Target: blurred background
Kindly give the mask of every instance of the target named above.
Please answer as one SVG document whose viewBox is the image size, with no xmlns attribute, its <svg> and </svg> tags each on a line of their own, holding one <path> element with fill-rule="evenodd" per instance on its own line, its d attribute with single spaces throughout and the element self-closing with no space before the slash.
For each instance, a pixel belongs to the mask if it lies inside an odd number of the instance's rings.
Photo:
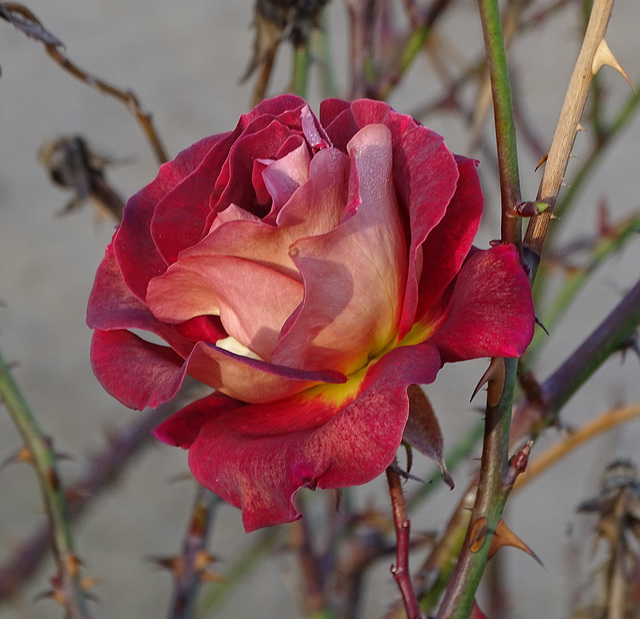
<svg viewBox="0 0 640 619">
<path fill-rule="evenodd" d="M 157 163 L 137 123 L 121 103 L 100 94 L 65 73 L 47 57 L 42 46 L 0 20 L 0 346 L 45 433 L 53 437 L 57 450 L 72 457 L 60 464 L 66 481 L 81 475 L 89 456 L 104 447 L 107 432 L 128 425 L 138 413 L 124 408 L 103 391 L 89 368 L 90 331 L 85 325 L 85 308 L 95 271 L 113 232 L 113 222 L 99 218 L 89 204 L 61 218 L 59 214 L 72 195 L 52 185 L 36 154 L 44 142 L 61 135 L 82 133 L 97 152 L 117 160 L 107 173 L 112 183 L 125 198 L 155 178 Z M 132 88 L 153 117 L 170 157 L 204 136 L 233 129 L 239 114 L 250 109 L 253 82 L 238 83 L 253 55 L 252 2 L 233 0 L 29 0 L 28 6 L 66 46 L 66 54 L 80 66 L 124 89 Z M 77 548 L 89 574 L 100 579 L 95 617 L 152 619 L 166 614 L 171 578 L 148 560 L 178 552 L 193 496 L 193 485 L 182 478 L 187 471 L 186 452 L 150 442 L 116 484 L 103 492 L 75 528 Z M 639 457 L 640 424 L 635 423 L 601 437 L 576 452 L 510 500 L 505 519 L 544 561 L 545 569 L 515 550 L 502 550 L 508 573 L 510 617 L 567 617 L 576 583 L 568 525 L 577 521 L 575 506 L 597 492 L 602 467 L 615 457 Z M 509 55 L 521 96 L 519 104 L 544 147 L 549 145 L 581 38 L 582 20 L 579 2 L 570 2 L 552 18 L 517 38 Z M 594 275 L 590 284 L 552 332 L 537 361 L 536 370 L 542 380 L 582 341 L 639 277 L 640 239 L 634 240 Z M 601 167 L 590 178 L 562 235 L 568 239 L 595 232 L 599 204 L 605 199 L 613 219 L 640 210 L 640 122 L 637 118 L 606 152 Z M 265 561 L 219 611 L 221 617 L 297 617 L 294 562 L 282 553 Z M 43 521 L 39 488 L 31 467 L 20 463 L 0 470 L 0 566 L 10 560 L 16 547 Z M 565 408 L 561 419 L 567 427 L 577 426 L 615 404 L 640 400 L 640 361 L 630 353 L 624 363 L 615 355 Z M 479 418 L 468 398 L 485 367 L 484 360 L 446 367 L 428 393 L 442 424 L 446 445 L 453 445 Z M 475 2 L 458 0 L 438 23 L 438 43 L 463 64 L 482 56 L 482 35 Z M 612 50 L 633 81 L 640 79 L 640 3 L 618 2 L 606 36 Z M 388 100 L 399 112 L 412 113 L 436 98 L 442 83 L 427 56 L 422 54 Z M 243 531 L 239 512 L 225 505 L 217 511 L 210 546 L 220 561 L 213 568 L 220 574 L 254 538 Z M 455 471 L 456 489 L 443 491 L 413 518 L 413 531 L 441 529 L 476 469 L 473 462 Z M 55 569 L 48 561 L 32 584 L 0 611 L 2 619 L 61 617 L 61 610 L 50 600 L 34 601 Z M 339 93 L 348 96 L 348 50 L 345 3 L 335 0 L 328 6 L 327 17 Z M 491 157 L 479 151 L 487 211 L 478 245 L 499 236 L 499 194 Z M 445 110 L 423 119 L 425 124 L 444 136 L 451 151 L 467 154 L 471 129 L 455 112 Z M 398 594 L 388 570 L 389 561 L 373 572 L 366 602 L 366 616 L 381 616 Z M 520 156 L 523 197 L 533 200 L 541 175 L 534 170 L 539 158 L 523 141 Z M 291 64 L 291 46 L 282 44 L 268 93 L 272 96 L 287 88 Z M 21 447 L 20 439 L 5 411 L 0 408 L 0 461 Z M 605 67 L 602 83 L 613 111 L 630 95 L 621 77 Z M 383 479 L 358 490 L 357 501 L 385 506 Z M 420 476 L 433 474 L 433 465 L 419 455 L 413 471 Z M 315 111 L 322 94 L 312 71 L 310 102 Z M 534 447 L 534 456 L 559 435 L 553 429 Z M 579 159 L 588 138 L 579 135 L 574 152 Z M 491 146 L 493 132 L 489 121 L 482 134 Z M 476 93 L 469 88 L 461 96 L 472 104 Z"/>
</svg>

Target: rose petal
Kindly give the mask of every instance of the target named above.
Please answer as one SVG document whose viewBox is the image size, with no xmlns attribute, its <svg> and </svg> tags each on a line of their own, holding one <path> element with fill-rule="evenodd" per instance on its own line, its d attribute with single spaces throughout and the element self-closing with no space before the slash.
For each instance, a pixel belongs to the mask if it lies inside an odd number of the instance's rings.
<svg viewBox="0 0 640 619">
<path fill-rule="evenodd" d="M 287 155 L 270 163 L 266 169 L 261 173 L 267 190 L 273 199 L 273 206 L 270 215 L 274 218 L 280 210 L 290 199 L 295 191 L 309 180 L 309 166 L 311 158 L 306 144 L 302 143 L 299 147 Z"/>
<path fill-rule="evenodd" d="M 442 326 L 429 341 L 437 346 L 444 361 L 449 362 L 492 356 L 517 357 L 524 353 L 533 335 L 535 321 L 531 292 L 527 276 L 519 262 L 517 250 L 511 245 L 503 245 L 484 251 L 476 251 L 463 266 L 456 281 L 448 311 Z"/>
<path fill-rule="evenodd" d="M 114 255 L 113 246 L 109 245 L 106 250 L 104 259 L 99 266 L 89 299 L 87 311 L 87 323 L 90 328 L 103 330 L 142 329 L 160 336 L 180 354 L 187 357 L 193 345 L 193 339 L 189 339 L 186 333 L 180 333 L 171 326 L 156 319 L 146 305 L 142 303 L 134 296 L 126 285 Z M 208 330 L 213 342 L 226 335 L 221 327 L 210 324 Z"/>
<path fill-rule="evenodd" d="M 339 112 L 341 106 L 334 101 L 321 108 L 321 119 L 330 121 L 327 131 L 335 146 L 340 148 L 345 147 L 345 140 L 359 128 L 374 123 L 382 123 L 390 129 L 393 136 L 393 172 L 396 194 L 399 204 L 408 217 L 410 229 L 409 264 L 402 314 L 399 326 L 399 337 L 403 338 L 410 330 L 415 320 L 418 303 L 418 284 L 422 275 L 423 262 L 422 247 L 429 234 L 444 216 L 450 201 L 455 192 L 458 178 L 458 167 L 452 155 L 447 148 L 442 137 L 420 125 L 408 116 L 398 113 L 384 102 L 359 99 Z"/>
<path fill-rule="evenodd" d="M 258 403 L 272 401 L 293 395 L 311 387 L 318 382 L 341 383 L 346 382 L 346 377 L 333 369 L 324 369 L 317 371 L 307 371 L 276 364 L 237 354 L 229 350 L 198 342 L 187 360 L 188 374 L 205 384 L 230 396 L 247 402 Z"/>
<path fill-rule="evenodd" d="M 391 173 L 391 134 L 384 125 L 370 125 L 361 130 L 349 144 L 352 161 L 352 175 L 350 181 L 350 198 L 341 224 L 327 234 L 301 239 L 293 244 L 291 255 L 303 277 L 305 285 L 305 296 L 302 307 L 286 327 L 272 357 L 275 362 L 309 370 L 330 367 L 347 374 L 365 365 L 369 359 L 389 344 L 397 329 L 406 270 L 406 252 L 403 229 L 394 195 Z"/>
<path fill-rule="evenodd" d="M 448 205 L 444 217 L 430 233 L 427 240 L 422 246 L 423 256 L 423 267 L 419 287 L 419 295 L 420 313 L 423 313 L 435 304 L 439 302 L 443 293 L 459 271 L 470 250 L 480 224 L 483 207 L 483 197 L 476 168 L 477 161 L 457 156 L 455 160 L 459 171 L 459 176 L 455 193 Z"/>
<path fill-rule="evenodd" d="M 127 286 L 139 300 L 144 301 L 147 285 L 150 279 L 164 272 L 167 265 L 158 250 L 151 234 L 151 223 L 158 202 L 198 166 L 205 155 L 212 147 L 225 138 L 227 134 L 222 134 L 204 139 L 181 153 L 171 162 L 162 165 L 156 179 L 129 199 L 123 214 L 123 220 L 113 239 L 114 252 Z"/>
<path fill-rule="evenodd" d="M 219 315 L 225 331 L 263 359 L 269 359 L 283 325 L 302 299 L 303 289 L 299 281 L 261 264 L 242 258 L 191 253 L 182 257 L 163 274 L 149 283 L 147 301 L 152 312 L 161 322 L 178 323 L 200 315 Z"/>
<path fill-rule="evenodd" d="M 186 369 L 182 358 L 169 348 L 147 342 L 128 331 L 120 330 L 104 331 L 97 329 L 94 333 L 91 346 L 91 362 L 94 373 L 106 391 L 126 406 L 139 410 L 149 406 L 154 407 L 173 398 L 178 391 L 184 379 Z"/>
<path fill-rule="evenodd" d="M 168 421 L 156 431 L 175 444 L 191 445 L 189 460 L 192 472 L 201 483 L 243 510 L 243 521 L 247 531 L 296 519 L 299 515 L 292 503 L 293 494 L 301 487 L 337 488 L 365 483 L 381 474 L 394 459 L 408 414 L 407 384 L 432 382 L 440 366 L 440 360 L 436 349 L 427 344 L 394 350 L 370 368 L 365 376 L 363 371 L 342 386 L 320 386 L 291 398 L 262 405 L 237 406 L 215 395 L 190 405 L 175 422 Z"/>
</svg>

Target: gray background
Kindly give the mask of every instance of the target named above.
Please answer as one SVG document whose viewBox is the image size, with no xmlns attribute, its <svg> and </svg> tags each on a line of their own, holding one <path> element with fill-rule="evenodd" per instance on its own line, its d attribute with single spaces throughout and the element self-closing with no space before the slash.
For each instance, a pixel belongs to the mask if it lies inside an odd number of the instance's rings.
<svg viewBox="0 0 640 619">
<path fill-rule="evenodd" d="M 135 161 L 112 169 L 110 179 L 127 196 L 155 177 L 157 167 L 137 124 L 120 103 L 100 95 L 65 74 L 47 58 L 41 46 L 2 22 L 0 28 L 0 267 L 0 345 L 5 358 L 18 364 L 15 374 L 46 432 L 52 434 L 60 451 L 74 455 L 74 460 L 62 464 L 62 473 L 71 479 L 81 471 L 87 455 L 101 447 L 106 429 L 125 425 L 136 413 L 122 408 L 103 391 L 91 373 L 88 360 L 90 333 L 84 322 L 86 302 L 96 268 L 112 233 L 112 223 L 97 221 L 89 208 L 61 219 L 55 216 L 69 196 L 51 186 L 35 155 L 43 141 L 61 134 L 83 132 L 100 151 Z M 171 156 L 203 136 L 231 129 L 250 101 L 251 86 L 237 84 L 251 54 L 250 2 L 193 0 L 179 3 L 162 0 L 30 0 L 29 7 L 66 44 L 68 55 L 83 67 L 119 86 L 133 88 L 154 117 Z M 121 485 L 107 491 L 76 530 L 77 546 L 91 576 L 101 577 L 96 618 L 163 617 L 169 595 L 169 578 L 145 562 L 146 557 L 176 552 L 193 492 L 189 483 L 169 483 L 186 469 L 186 453 L 155 444 L 127 472 Z M 582 448 L 510 502 L 508 523 L 531 544 L 546 565 L 546 571 L 518 551 L 503 551 L 510 570 L 512 617 L 565 617 L 576 568 L 570 565 L 566 529 L 580 500 L 596 492 L 601 467 L 613 457 L 637 455 L 640 435 L 634 424 Z M 544 141 L 551 138 L 579 40 L 578 11 L 565 11 L 558 20 L 521 38 L 513 48 L 512 63 L 525 92 L 524 105 Z M 591 330 L 638 277 L 639 245 L 637 241 L 600 271 L 553 335 L 539 362 L 541 379 Z M 607 155 L 604 164 L 580 199 L 580 210 L 569 222 L 570 235 L 593 230 L 598 199 L 606 195 L 614 216 L 640 208 L 639 129 L 637 120 Z M 295 564 L 276 556 L 231 599 L 222 617 L 298 617 L 291 585 Z M 35 478 L 28 466 L 18 465 L 0 472 L 0 563 L 41 518 L 41 503 Z M 564 422 L 575 426 L 615 402 L 639 400 L 638 360 L 631 356 L 623 366 L 618 357 L 610 361 L 566 408 Z M 478 361 L 445 368 L 430 392 L 449 445 L 477 418 L 467 400 L 485 362 Z M 610 24 L 608 42 L 634 81 L 640 77 L 639 4 L 619 1 Z M 474 2 L 463 2 L 444 22 L 446 35 L 465 59 L 478 54 L 481 36 Z M 213 552 L 221 557 L 220 572 L 252 538 L 243 533 L 239 511 L 224 506 L 219 512 L 212 539 Z M 435 95 L 439 84 L 422 58 L 390 101 L 399 111 L 408 112 Z M 474 470 L 470 464 L 456 473 L 456 490 L 439 494 L 414 520 L 416 530 L 441 527 Z M 51 601 L 32 602 L 52 572 L 52 564 L 12 607 L 0 610 L 7 619 L 61 616 Z M 367 616 L 380 616 L 397 593 L 384 564 L 376 573 Z M 468 132 L 454 115 L 443 115 L 428 120 L 429 127 L 444 134 L 452 151 L 465 152 Z M 497 194 L 489 165 L 483 165 L 487 210 L 481 245 L 497 234 Z M 335 64 L 345 78 L 344 5 L 336 1 L 331 8 Z M 0 414 L 0 460 L 20 447 L 19 437 L 3 410 Z M 524 197 L 533 198 L 540 176 L 533 159 L 523 147 L 521 161 Z M 606 81 L 614 107 L 628 92 L 623 80 L 609 70 Z M 284 87 L 288 77 L 289 53 L 281 53 L 271 94 Z M 360 490 L 362 501 L 373 500 L 384 492 L 379 480 Z M 537 454 L 558 435 L 554 431 L 534 449 Z M 420 459 L 415 472 L 431 473 L 432 466 Z M 579 136 L 576 155 L 585 141 Z"/>
</svg>

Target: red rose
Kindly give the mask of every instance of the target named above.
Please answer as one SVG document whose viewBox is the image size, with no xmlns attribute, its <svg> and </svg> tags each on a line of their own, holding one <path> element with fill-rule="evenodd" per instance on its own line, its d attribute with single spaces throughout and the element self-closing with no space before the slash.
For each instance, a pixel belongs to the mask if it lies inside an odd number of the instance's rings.
<svg viewBox="0 0 640 619">
<path fill-rule="evenodd" d="M 156 179 L 128 201 L 123 220 L 98 270 L 88 309 L 88 325 L 95 329 L 91 353 L 94 372 L 107 391 L 132 408 L 155 406 L 174 397 L 187 373 L 217 391 L 177 413 L 154 431 L 160 440 L 189 449 L 189 463 L 197 480 L 242 510 L 246 530 L 296 519 L 291 498 L 300 487 L 336 488 L 365 483 L 379 475 L 393 460 L 408 420 L 408 385 L 431 383 L 443 363 L 479 357 L 521 355 L 532 337 L 534 318 L 528 282 L 511 245 L 481 251 L 471 247 L 483 209 L 475 161 L 451 155 L 441 137 L 379 101 L 323 101 L 318 121 L 301 98 L 283 96 L 264 102 L 242 117 L 234 132 L 210 137 L 188 148 L 161 169 Z M 147 330 L 167 342 L 163 346 L 140 338 L 131 329 Z"/>
</svg>

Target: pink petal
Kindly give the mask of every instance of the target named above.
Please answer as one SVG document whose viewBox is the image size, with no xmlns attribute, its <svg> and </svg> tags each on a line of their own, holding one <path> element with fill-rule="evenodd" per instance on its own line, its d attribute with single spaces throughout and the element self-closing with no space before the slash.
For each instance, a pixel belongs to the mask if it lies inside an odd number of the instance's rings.
<svg viewBox="0 0 640 619">
<path fill-rule="evenodd" d="M 444 361 L 448 362 L 492 356 L 517 357 L 524 353 L 533 335 L 535 319 L 531 292 L 527 276 L 520 264 L 517 251 L 513 245 L 503 245 L 484 251 L 476 251 L 463 266 L 456 281 L 449 307 L 443 325 L 429 341 L 438 348 Z"/>
<path fill-rule="evenodd" d="M 440 360 L 435 348 L 426 345 L 395 349 L 370 368 L 364 377 L 362 372 L 340 387 L 320 386 L 291 398 L 261 405 L 241 405 L 214 395 L 193 404 L 180 413 L 176 421 L 168 420 L 155 433 L 173 444 L 191 445 L 189 459 L 192 472 L 201 483 L 243 510 L 243 521 L 247 531 L 296 519 L 299 515 L 292 503 L 293 496 L 300 487 L 338 488 L 365 483 L 380 475 L 392 461 L 400 444 L 408 412 L 407 384 L 432 382 L 440 366 Z"/>
<path fill-rule="evenodd" d="M 269 226 L 254 218 L 233 220 L 234 214 L 242 211 L 232 205 L 218 217 L 227 222 L 216 227 L 200 244 L 182 253 L 180 259 L 166 273 L 149 284 L 147 301 L 157 318 L 170 322 L 179 322 L 198 315 L 219 313 L 226 331 L 261 357 L 268 360 L 283 325 L 302 300 L 302 287 L 297 269 L 289 254 L 292 243 L 301 237 L 325 233 L 338 225 L 346 200 L 347 177 L 349 165 L 347 157 L 335 149 L 327 149 L 320 152 L 311 162 L 308 182 L 301 187 L 280 211 L 277 227 Z"/>
<path fill-rule="evenodd" d="M 215 346 L 202 343 L 197 343 L 187 360 L 188 374 L 205 384 L 230 396 L 246 402 L 259 403 L 272 401 L 288 397 L 309 388 L 319 382 L 342 383 L 346 381 L 346 377 L 332 369 L 324 369 L 317 371 L 306 371 L 243 356 Z"/>
<path fill-rule="evenodd" d="M 287 155 L 270 163 L 262 173 L 266 188 L 273 200 L 272 214 L 277 214 L 290 199 L 295 191 L 309 180 L 309 166 L 311 158 L 306 144 L 302 143 L 299 147 Z"/>
<path fill-rule="evenodd" d="M 458 178 L 458 167 L 441 136 L 423 127 L 406 115 L 400 114 L 383 102 L 364 100 L 355 101 L 347 109 L 333 99 L 321 106 L 321 120 L 328 123 L 327 131 L 335 146 L 343 149 L 346 140 L 360 127 L 375 123 L 383 123 L 391 130 L 393 149 L 393 175 L 399 206 L 408 216 L 410 227 L 409 267 L 399 331 L 400 338 L 404 337 L 410 330 L 415 320 L 418 303 L 418 283 L 422 277 L 423 255 L 423 245 L 428 246 L 427 237 L 444 216 L 448 205 L 455 192 Z"/>
<path fill-rule="evenodd" d="M 370 125 L 361 130 L 348 145 L 352 159 L 349 200 L 342 223 L 338 227 L 324 235 L 301 239 L 294 243 L 290 253 L 304 280 L 305 294 L 303 305 L 287 326 L 272 358 L 274 362 L 310 370 L 331 367 L 348 374 L 365 365 L 369 359 L 389 344 L 397 329 L 406 270 L 406 253 L 403 228 L 394 194 L 391 173 L 391 134 L 384 125 Z"/>
<path fill-rule="evenodd" d="M 225 331 L 263 359 L 269 359 L 285 321 L 302 300 L 302 286 L 299 281 L 254 261 L 232 256 L 220 256 L 190 252 L 183 256 L 161 276 L 152 280 L 148 286 L 147 301 L 152 312 L 161 321 L 172 323 L 181 322 L 200 315 L 219 315 Z"/>
</svg>

